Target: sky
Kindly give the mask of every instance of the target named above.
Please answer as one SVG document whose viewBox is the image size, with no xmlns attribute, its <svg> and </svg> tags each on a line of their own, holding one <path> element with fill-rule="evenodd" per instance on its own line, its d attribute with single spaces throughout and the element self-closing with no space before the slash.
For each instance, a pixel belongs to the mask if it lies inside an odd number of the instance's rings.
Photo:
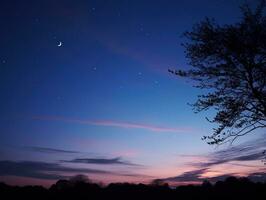
<svg viewBox="0 0 266 200">
<path fill-rule="evenodd" d="M 190 67 L 187 63 L 182 45 L 186 38 L 181 35 L 206 17 L 214 18 L 219 24 L 234 24 L 242 17 L 238 6 L 246 2 L 253 6 L 257 1 L 247 0 L 180 0 L 176 1 L 166 0 L 147 1 L 109 0 L 86 1 L 80 0 L 28 0 L 24 1 L 2 0 L 0 4 L 0 24 L 1 28 L 0 47 L 0 180 L 14 185 L 40 184 L 47 186 L 62 178 L 68 178 L 77 174 L 85 174 L 93 181 L 105 183 L 116 182 L 136 182 L 148 183 L 155 179 L 160 179 L 174 184 L 197 183 L 207 178 L 215 180 L 231 175 L 246 176 L 256 179 L 265 178 L 265 167 L 261 161 L 261 152 L 266 143 L 264 131 L 258 131 L 238 140 L 231 146 L 214 147 L 201 140 L 202 135 L 210 134 L 214 125 L 206 121 L 205 116 L 213 116 L 213 111 L 195 114 L 188 103 L 193 103 L 202 92 L 195 88 L 189 80 L 184 80 L 168 73 L 168 69 L 186 69 Z"/>
</svg>

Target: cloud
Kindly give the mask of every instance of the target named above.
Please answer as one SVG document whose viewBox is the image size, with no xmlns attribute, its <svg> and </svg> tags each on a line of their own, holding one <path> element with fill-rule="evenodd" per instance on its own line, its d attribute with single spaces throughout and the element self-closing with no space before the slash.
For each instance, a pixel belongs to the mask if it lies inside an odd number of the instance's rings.
<svg viewBox="0 0 266 200">
<path fill-rule="evenodd" d="M 236 174 L 225 174 L 217 176 L 207 178 L 202 175 L 207 172 L 210 169 L 208 168 L 204 168 L 202 169 L 201 169 L 185 172 L 182 174 L 178 176 L 161 179 L 157 179 L 159 180 L 167 182 L 186 183 L 193 182 L 191 183 L 199 182 L 199 183 L 207 179 L 211 182 L 216 183 L 214 182 L 221 181 L 222 181 L 229 177 L 234 176 L 236 176 Z M 247 176 L 247 178 L 254 182 L 266 182 L 266 173 L 264 172 L 255 172 L 257 173 L 252 173 Z"/>
<path fill-rule="evenodd" d="M 196 183 L 196 182 L 200 183 L 205 180 L 208 179 L 209 181 L 214 183 L 218 181 L 223 181 L 227 178 L 232 176 L 236 176 L 237 175 L 232 173 L 230 174 L 225 174 L 217 176 L 206 178 L 207 177 L 203 177 L 203 174 L 207 172 L 210 169 L 206 168 L 202 168 L 204 169 L 201 169 L 185 172 L 182 174 L 178 176 L 161 179 L 156 179 L 158 180 L 166 182 L 186 183 L 192 182 L 190 183 Z M 264 172 L 258 172 L 250 174 L 246 177 L 250 180 L 254 182 L 266 182 L 266 173 Z"/>
<path fill-rule="evenodd" d="M 166 178 L 164 179 L 160 179 L 164 181 L 177 182 L 191 182 L 200 181 L 202 180 L 200 176 L 204 173 L 205 173 L 208 168 L 205 168 L 201 169 L 185 172 L 182 174 L 178 176 Z"/>
<path fill-rule="evenodd" d="M 240 161 L 244 162 L 247 161 L 251 161 L 262 160 L 265 156 L 263 153 L 266 147 L 266 137 L 263 137 L 256 140 L 249 141 L 239 145 L 228 148 L 223 150 L 217 151 L 206 156 L 207 160 L 206 162 L 192 163 L 192 165 L 202 167 L 210 167 L 216 165 L 223 164 L 236 161 Z"/>
<path fill-rule="evenodd" d="M 179 183 L 190 182 L 201 182 L 206 179 L 210 181 L 215 182 L 226 179 L 227 177 L 234 176 L 238 176 L 242 172 L 234 173 L 226 173 L 226 169 L 224 169 L 225 173 L 217 176 L 207 177 L 206 176 L 209 172 L 214 172 L 212 169 L 218 165 L 224 164 L 228 164 L 233 165 L 244 167 L 252 167 L 257 169 L 252 172 L 249 169 L 247 173 L 247 178 L 255 182 L 266 181 L 266 177 L 265 168 L 254 165 L 250 165 L 247 161 L 261 161 L 265 156 L 263 152 L 266 146 L 266 138 L 264 134 L 261 138 L 243 143 L 226 149 L 217 151 L 206 155 L 180 155 L 181 157 L 185 157 L 192 158 L 193 160 L 197 159 L 204 160 L 204 161 L 197 162 L 193 161 L 188 163 L 189 166 L 197 169 L 188 171 L 180 175 L 166 178 L 159 180 Z M 260 164 L 263 165 L 263 163 Z"/>
<path fill-rule="evenodd" d="M 43 153 L 53 153 L 58 154 L 56 153 L 72 154 L 81 153 L 77 151 L 66 150 L 51 148 L 44 147 L 28 146 L 23 148 L 34 152 Z"/>
<path fill-rule="evenodd" d="M 107 165 L 109 165 L 117 164 L 121 165 L 138 166 L 139 166 L 139 165 L 132 163 L 131 163 L 127 161 L 123 161 L 120 157 L 117 157 L 115 158 L 108 159 L 104 158 L 77 158 L 72 160 L 66 161 L 68 160 L 62 160 L 62 162 L 75 163 L 94 164 Z"/>
<path fill-rule="evenodd" d="M 32 119 L 40 120 L 59 121 L 70 123 L 74 123 L 91 125 L 98 126 L 103 126 L 114 127 L 132 129 L 142 129 L 157 132 L 168 132 L 179 133 L 190 132 L 193 130 L 189 128 L 178 128 L 162 126 L 159 126 L 151 124 L 147 124 L 131 122 L 116 121 L 110 120 L 89 120 L 71 119 L 62 117 L 46 116 L 38 116 L 40 117 L 35 117 Z"/>
<path fill-rule="evenodd" d="M 51 180 L 55 180 L 65 178 L 69 176 L 63 175 L 60 174 L 69 173 L 82 173 L 103 174 L 109 174 L 113 172 L 109 172 L 101 170 L 84 168 L 73 168 L 65 167 L 55 163 L 36 162 L 34 161 L 13 161 L 3 160 L 5 161 L 0 161 L 0 176 L 12 176 L 27 177 L 34 178 Z"/>
<path fill-rule="evenodd" d="M 235 175 L 233 174 L 227 174 L 211 177 L 207 178 L 202 176 L 204 175 L 203 174 L 207 172 L 210 169 L 208 168 L 204 168 L 200 169 L 194 170 L 186 172 L 178 176 L 166 178 L 164 179 L 160 179 L 167 182 L 168 181 L 170 182 L 185 183 L 183 182 L 187 183 L 191 182 L 195 183 L 197 182 L 201 182 L 207 179 L 212 182 L 216 182 L 219 181 L 224 180 L 229 177 Z"/>
</svg>

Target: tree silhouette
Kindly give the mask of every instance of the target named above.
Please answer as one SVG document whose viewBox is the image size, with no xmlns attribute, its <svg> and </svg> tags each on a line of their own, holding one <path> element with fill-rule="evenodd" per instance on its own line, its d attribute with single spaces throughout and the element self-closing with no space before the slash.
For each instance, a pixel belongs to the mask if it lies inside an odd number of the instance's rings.
<svg viewBox="0 0 266 200">
<path fill-rule="evenodd" d="M 265 1 L 262 0 L 254 11 L 247 5 L 240 6 L 243 15 L 240 22 L 232 25 L 226 25 L 220 26 L 212 19 L 207 18 L 193 27 L 192 31 L 185 32 L 185 37 L 189 40 L 184 45 L 186 54 L 192 68 L 188 70 L 175 70 L 169 69 L 169 72 L 182 77 L 187 77 L 196 82 L 196 87 L 202 89 L 207 89 L 207 94 L 199 95 L 197 101 L 192 106 L 196 112 L 204 111 L 210 108 L 216 109 L 216 114 L 213 119 L 206 119 L 213 123 L 217 123 L 218 127 L 214 129 L 212 134 L 208 136 L 203 136 L 202 140 L 207 140 L 207 144 L 221 144 L 227 142 L 233 142 L 237 137 L 245 135 L 257 129 L 266 127 L 266 28 Z"/>
<path fill-rule="evenodd" d="M 0 197 L 6 197 L 9 199 L 36 199 L 40 200 L 55 199 L 95 199 L 99 200 L 103 199 L 134 200 L 151 199 L 155 200 L 168 199 L 174 199 L 172 200 L 181 199 L 191 200 L 198 199 L 202 199 L 206 200 L 211 199 L 221 200 L 228 199 L 253 199 L 260 200 L 258 199 L 266 200 L 266 182 L 253 182 L 247 178 L 239 177 L 228 177 L 227 179 L 212 183 L 205 181 L 200 185 L 187 185 L 177 186 L 176 188 L 163 185 L 123 183 L 112 183 L 107 186 L 102 187 L 92 182 L 88 182 L 84 179 L 72 182 L 71 180 L 59 180 L 49 188 L 45 188 L 41 186 L 11 186 L 0 182 Z"/>
</svg>

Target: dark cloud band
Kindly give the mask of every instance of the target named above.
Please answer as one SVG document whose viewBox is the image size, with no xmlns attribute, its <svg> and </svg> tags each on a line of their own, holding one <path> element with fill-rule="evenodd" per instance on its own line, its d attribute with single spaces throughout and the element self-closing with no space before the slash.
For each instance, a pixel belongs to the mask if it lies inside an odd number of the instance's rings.
<svg viewBox="0 0 266 200">
<path fill-rule="evenodd" d="M 57 153 L 72 154 L 81 153 L 77 151 L 66 150 L 51 148 L 44 147 L 28 146 L 23 148 L 26 149 L 30 151 L 42 153 L 52 153 L 56 154 Z"/>
<path fill-rule="evenodd" d="M 35 178 L 52 180 L 65 178 L 68 176 L 66 175 L 62 175 L 60 174 L 75 173 L 82 173 L 103 174 L 107 174 L 112 172 L 102 171 L 104 170 L 102 170 L 78 168 L 73 168 L 65 167 L 55 163 L 36 162 L 30 161 L 22 161 L 18 162 L 14 161 L 0 161 L 0 176 L 11 176 L 28 177 Z"/>
<path fill-rule="evenodd" d="M 92 164 L 108 165 L 112 165 L 116 164 L 121 165 L 138 166 L 138 165 L 127 161 L 123 161 L 120 157 L 118 157 L 109 159 L 103 158 L 78 158 L 71 160 L 62 160 L 61 162 L 75 163 Z"/>
</svg>

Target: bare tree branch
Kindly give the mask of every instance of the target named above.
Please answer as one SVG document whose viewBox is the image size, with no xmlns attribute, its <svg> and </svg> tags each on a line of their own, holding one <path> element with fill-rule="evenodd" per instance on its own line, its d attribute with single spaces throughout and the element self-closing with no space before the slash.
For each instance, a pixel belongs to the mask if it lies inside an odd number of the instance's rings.
<svg viewBox="0 0 266 200">
<path fill-rule="evenodd" d="M 242 18 L 240 22 L 232 25 L 219 26 L 214 20 L 206 19 L 193 27 L 192 31 L 189 31 L 184 34 L 188 39 L 189 42 L 183 44 L 186 50 L 187 57 L 192 68 L 188 70 L 177 70 L 169 69 L 168 71 L 173 74 L 178 76 L 192 78 L 197 84 L 194 86 L 201 89 L 209 89 L 209 93 L 198 96 L 198 100 L 192 105 L 196 113 L 213 108 L 217 111 L 213 119 L 206 119 L 210 122 L 218 125 L 210 136 L 205 136 L 201 139 L 206 140 L 208 144 L 222 144 L 228 142 L 233 142 L 239 137 L 247 134 L 257 129 L 266 128 L 266 31 L 265 0 L 262 0 L 254 11 L 247 5 L 241 7 L 242 13 Z"/>
</svg>

